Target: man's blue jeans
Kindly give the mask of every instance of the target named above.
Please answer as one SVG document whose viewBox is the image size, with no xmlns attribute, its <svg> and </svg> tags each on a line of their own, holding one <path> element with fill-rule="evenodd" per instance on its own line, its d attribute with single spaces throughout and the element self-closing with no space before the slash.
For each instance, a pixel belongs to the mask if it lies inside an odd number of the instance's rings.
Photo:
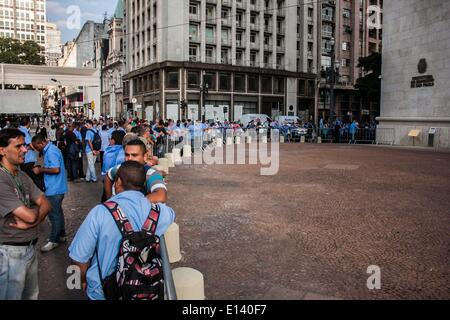
<svg viewBox="0 0 450 320">
<path fill-rule="evenodd" d="M 25 246 L 24 247 L 14 246 L 0 245 L 0 300 L 37 300 L 39 292 L 38 281 L 38 263 L 35 245 Z"/>
<path fill-rule="evenodd" d="M 51 204 L 52 208 L 48 216 L 51 223 L 51 233 L 49 239 L 50 242 L 57 243 L 59 242 L 59 238 L 66 236 L 65 231 L 65 221 L 62 207 L 62 203 L 65 195 L 55 195 L 53 196 L 47 196 L 47 198 Z"/>
</svg>

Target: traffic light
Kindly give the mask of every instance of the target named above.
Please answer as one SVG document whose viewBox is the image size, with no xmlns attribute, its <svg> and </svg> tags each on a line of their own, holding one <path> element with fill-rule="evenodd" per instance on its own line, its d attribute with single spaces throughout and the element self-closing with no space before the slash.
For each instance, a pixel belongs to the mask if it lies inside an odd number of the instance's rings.
<svg viewBox="0 0 450 320">
<path fill-rule="evenodd" d="M 224 113 L 228 113 L 228 107 L 224 107 Z"/>
</svg>

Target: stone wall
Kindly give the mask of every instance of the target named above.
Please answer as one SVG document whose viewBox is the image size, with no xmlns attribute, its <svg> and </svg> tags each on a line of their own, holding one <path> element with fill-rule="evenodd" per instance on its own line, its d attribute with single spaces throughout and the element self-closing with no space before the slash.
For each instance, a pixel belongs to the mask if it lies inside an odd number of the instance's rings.
<svg viewBox="0 0 450 320">
<path fill-rule="evenodd" d="M 430 128 L 434 127 L 438 128 L 435 147 L 442 148 L 450 148 L 450 20 L 450 0 L 397 0 L 384 2 L 383 37 L 383 69 L 380 128 L 395 128 L 395 145 L 411 145 L 428 146 L 428 133 Z M 413 129 L 421 129 L 421 135 L 416 139 L 408 138 L 408 132 Z"/>
</svg>

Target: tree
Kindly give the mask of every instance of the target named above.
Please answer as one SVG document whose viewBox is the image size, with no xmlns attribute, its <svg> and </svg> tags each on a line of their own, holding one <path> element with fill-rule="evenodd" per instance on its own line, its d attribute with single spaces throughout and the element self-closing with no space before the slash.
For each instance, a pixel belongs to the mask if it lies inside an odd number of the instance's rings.
<svg viewBox="0 0 450 320">
<path fill-rule="evenodd" d="M 45 58 L 41 54 L 42 49 L 37 43 L 33 41 L 29 41 L 21 42 L 19 40 L 10 38 L 0 38 L 0 63 L 17 64 L 40 65 L 45 64 Z"/>
<path fill-rule="evenodd" d="M 368 101 L 374 101 L 379 102 L 381 95 L 381 83 L 382 61 L 382 57 L 380 53 L 374 53 L 367 57 L 360 58 L 358 67 L 362 68 L 362 69 L 366 74 L 364 77 L 357 79 L 355 87 L 358 89 L 360 95 L 363 100 Z"/>
</svg>

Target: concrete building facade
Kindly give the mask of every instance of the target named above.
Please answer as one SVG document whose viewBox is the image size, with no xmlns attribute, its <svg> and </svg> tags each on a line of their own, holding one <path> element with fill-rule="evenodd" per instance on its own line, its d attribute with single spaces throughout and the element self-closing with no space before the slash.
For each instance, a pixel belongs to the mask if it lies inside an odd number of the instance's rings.
<svg viewBox="0 0 450 320">
<path fill-rule="evenodd" d="M 239 120 L 244 113 L 263 113 L 273 117 L 279 114 L 304 116 L 303 121 L 309 121 L 314 108 L 314 92 L 317 67 L 315 54 L 317 22 L 316 15 L 318 8 L 317 2 L 306 2 L 295 0 L 147 0 L 125 0 L 125 43 L 126 65 L 124 81 L 124 102 L 135 115 L 150 119 L 165 118 L 180 119 L 184 118 L 214 120 Z M 202 93 L 207 85 L 207 94 Z"/>
<path fill-rule="evenodd" d="M 63 55 L 57 64 L 62 67 L 87 68 L 91 68 L 101 70 L 103 66 L 104 51 L 107 51 L 108 37 L 104 23 L 96 23 L 92 21 L 87 21 L 83 26 L 76 39 L 66 43 L 63 47 Z M 97 118 L 101 115 L 102 97 L 101 99 L 102 85 L 101 81 L 101 85 L 96 87 L 89 86 L 81 87 L 71 87 L 65 84 L 65 110 L 78 113 L 79 112 Z M 93 101 L 95 105 L 95 112 L 89 111 L 87 104 Z"/>
<path fill-rule="evenodd" d="M 37 42 L 40 46 L 44 47 L 46 43 L 46 0 L 0 0 L 0 37 L 17 39 L 22 41 L 31 40 Z"/>
<path fill-rule="evenodd" d="M 358 67 L 359 58 L 368 56 L 374 53 L 380 53 L 382 49 L 382 30 L 381 25 L 383 0 L 320 0 L 321 11 L 318 16 L 319 24 L 318 35 L 319 43 L 317 55 L 319 59 L 318 63 L 322 72 L 319 85 L 320 89 L 317 96 L 319 118 L 328 119 L 331 114 L 331 97 L 330 93 L 331 85 L 330 80 L 326 79 L 325 71 L 334 68 L 337 74 L 334 93 L 335 97 L 334 116 L 344 121 L 358 120 L 367 122 L 372 121 L 379 115 L 379 103 L 372 101 L 363 101 L 357 96 L 355 88 L 356 80 L 364 75 L 362 70 Z"/>
<path fill-rule="evenodd" d="M 449 36 L 450 24 L 450 2 L 446 0 L 398 0 L 385 2 L 383 52 L 382 90 L 380 128 L 391 133 L 391 139 L 395 144 L 409 146 L 414 145 L 450 149 L 450 40 Z M 415 128 L 417 137 L 408 136 Z"/>
<path fill-rule="evenodd" d="M 62 55 L 61 32 L 58 28 L 56 24 L 47 22 L 46 27 L 46 40 L 45 51 L 46 65 L 51 66 L 58 66 L 58 61 Z"/>
<path fill-rule="evenodd" d="M 115 119 L 126 117 L 126 109 L 123 105 L 123 78 L 125 65 L 124 58 L 124 44 L 123 25 L 124 11 L 123 0 L 118 0 L 117 6 L 114 14 L 107 26 L 108 40 L 108 51 L 106 54 L 104 61 L 104 66 L 102 69 L 102 79 L 103 83 L 102 90 L 103 103 L 101 111 L 103 115 L 111 117 Z"/>
</svg>

